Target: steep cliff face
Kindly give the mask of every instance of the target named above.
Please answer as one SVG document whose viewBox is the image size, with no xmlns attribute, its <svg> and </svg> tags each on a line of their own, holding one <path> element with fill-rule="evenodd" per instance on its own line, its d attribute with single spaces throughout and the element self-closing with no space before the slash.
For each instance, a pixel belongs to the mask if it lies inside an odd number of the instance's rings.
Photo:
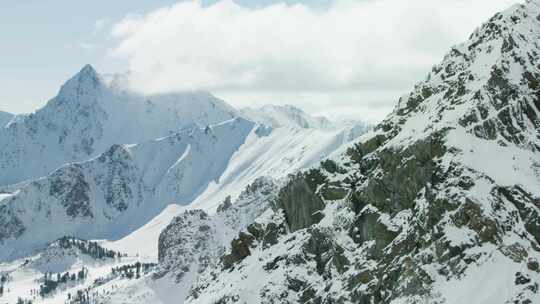
<svg viewBox="0 0 540 304">
<path fill-rule="evenodd" d="M 509 303 L 534 303 L 539 301 L 540 217 L 540 88 L 538 84 L 540 77 L 540 7 L 537 1 L 529 1 L 496 15 L 474 33 L 466 43 L 456 46 L 411 93 L 401 98 L 394 112 L 370 133 L 364 136 L 344 153 L 323 162 L 319 167 L 297 174 L 279 191 L 274 212 L 257 220 L 258 224 L 240 234 L 228 255 L 245 252 L 231 264 L 223 263 L 226 270 L 210 269 L 202 274 L 186 302 L 191 303 Z M 271 232 L 274 237 L 270 242 L 264 236 Z"/>
<path fill-rule="evenodd" d="M 210 266 L 215 267 L 219 264 L 221 256 L 225 253 L 225 249 L 230 247 L 229 243 L 237 236 L 238 232 L 247 229 L 252 222 L 273 206 L 278 185 L 270 178 L 260 177 L 247 187 L 233 203 L 229 197 L 219 206 L 216 214 L 211 215 L 201 210 L 190 210 L 174 218 L 172 222 L 161 232 L 159 239 L 159 266 L 154 277 L 159 278 L 166 276 L 175 276 L 178 283 L 190 269 L 195 269 L 197 274 L 206 271 Z M 231 260 L 235 258 L 234 254 L 224 258 L 224 260 Z M 195 279 L 196 275 L 187 287 L 189 288 Z"/>
</svg>

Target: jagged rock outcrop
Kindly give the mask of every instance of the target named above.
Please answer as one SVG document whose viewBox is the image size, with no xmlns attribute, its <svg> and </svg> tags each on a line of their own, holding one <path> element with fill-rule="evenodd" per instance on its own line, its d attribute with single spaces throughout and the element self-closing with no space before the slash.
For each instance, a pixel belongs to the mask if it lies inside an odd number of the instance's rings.
<svg viewBox="0 0 540 304">
<path fill-rule="evenodd" d="M 219 243 L 215 236 L 215 232 L 212 226 L 212 221 L 206 212 L 199 210 L 190 210 L 175 218 L 160 234 L 158 246 L 159 267 L 152 277 L 155 279 L 159 279 L 169 274 L 174 275 L 174 279 L 177 283 L 185 279 L 189 280 L 198 273 L 207 269 L 212 261 L 216 260 L 222 253 L 222 249 L 219 248 Z"/>
<path fill-rule="evenodd" d="M 317 170 L 311 170 L 305 174 L 291 178 L 290 182 L 280 191 L 278 199 L 278 207 L 284 211 L 288 226 L 293 231 L 308 227 L 318 222 L 322 217 L 320 212 L 324 207 L 324 201 L 316 194 L 318 182 L 322 182 L 323 177 L 319 175 Z"/>
<path fill-rule="evenodd" d="M 224 261 L 224 268 L 230 266 L 247 255 L 246 251 L 249 251 L 249 240 L 255 238 L 250 234 L 244 234 L 244 238 L 233 240 L 239 231 L 246 229 L 248 225 L 267 211 L 274 203 L 278 185 L 271 178 L 263 177 L 257 179 L 245 189 L 232 204 L 230 198 L 226 199 L 213 216 L 201 210 L 189 210 L 176 217 L 172 221 L 161 233 L 159 239 L 159 264 L 153 276 L 156 281 L 165 277 L 173 278 L 184 297 L 188 294 L 193 283 L 197 280 L 199 275 L 212 268 L 221 267 L 220 262 Z M 223 256 L 227 248 L 233 248 L 231 254 Z"/>
</svg>

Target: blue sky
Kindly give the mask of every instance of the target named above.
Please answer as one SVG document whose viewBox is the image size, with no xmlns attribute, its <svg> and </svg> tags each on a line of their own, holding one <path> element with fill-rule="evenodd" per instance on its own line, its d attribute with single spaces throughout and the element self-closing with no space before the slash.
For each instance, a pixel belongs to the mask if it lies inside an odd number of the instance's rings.
<svg viewBox="0 0 540 304">
<path fill-rule="evenodd" d="M 108 1 L 104 0 L 84 1 L 56 0 L 2 0 L 0 4 L 0 19 L 3 25 L 0 29 L 0 82 L 2 86 L 0 93 L 0 110 L 16 112 L 27 112 L 54 96 L 60 85 L 86 63 L 91 63 L 107 70 L 114 70 L 122 64 L 104 59 L 103 50 L 109 43 L 101 33 L 95 33 L 96 20 L 119 19 L 127 13 L 142 13 L 155 8 L 176 2 L 172 0 L 122 0 Z M 84 50 L 79 44 L 90 42 L 99 44 L 101 48 L 96 51 Z"/>
<path fill-rule="evenodd" d="M 84 1 L 62 0 L 2 0 L 0 4 L 0 73 L 0 110 L 16 113 L 32 112 L 56 94 L 61 84 L 87 63 L 93 64 L 100 73 L 134 71 L 134 88 L 150 93 L 188 89 L 206 89 L 236 105 L 259 105 L 263 103 L 294 103 L 318 114 L 330 106 L 342 107 L 340 111 L 349 112 L 354 106 L 358 112 L 365 113 L 375 109 L 375 120 L 389 110 L 399 94 L 404 93 L 431 68 L 451 45 L 464 40 L 474 28 L 495 12 L 506 8 L 513 0 L 493 0 L 488 3 L 484 0 L 457 1 L 443 0 L 412 0 L 406 3 L 400 0 L 313 0 L 307 1 L 277 0 L 236 0 L 236 5 L 213 5 L 218 0 L 202 0 L 202 7 L 179 5 L 177 0 L 104 0 Z M 275 6 L 280 3 L 305 5 L 303 7 Z M 126 27 L 134 19 L 137 24 L 136 29 Z M 164 20 L 155 20 L 156 12 L 161 13 Z M 157 50 L 147 46 L 155 43 L 161 44 Z M 209 36 L 216 43 L 208 45 Z M 171 32 L 161 33 L 163 27 Z M 458 24 L 452 18 L 461 20 Z"/>
</svg>

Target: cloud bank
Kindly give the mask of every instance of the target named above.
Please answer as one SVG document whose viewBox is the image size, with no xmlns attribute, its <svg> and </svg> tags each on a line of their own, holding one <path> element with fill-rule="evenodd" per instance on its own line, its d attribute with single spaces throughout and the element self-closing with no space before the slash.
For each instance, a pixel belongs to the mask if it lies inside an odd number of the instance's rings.
<svg viewBox="0 0 540 304">
<path fill-rule="evenodd" d="M 112 34 L 117 44 L 111 51 L 112 55 L 127 60 L 131 73 L 130 86 L 148 93 L 154 93 L 198 89 L 221 92 L 303 92 L 378 91 L 404 91 L 422 78 L 432 65 L 439 61 L 450 46 L 465 40 L 472 31 L 496 12 L 509 7 L 515 0 L 367 0 L 362 1 L 338 0 L 326 9 L 314 9 L 302 4 L 291 5 L 276 4 L 260 8 L 247 8 L 228 0 L 224 0 L 205 7 L 200 1 L 186 1 L 139 16 L 128 16 L 113 25 Z"/>
</svg>

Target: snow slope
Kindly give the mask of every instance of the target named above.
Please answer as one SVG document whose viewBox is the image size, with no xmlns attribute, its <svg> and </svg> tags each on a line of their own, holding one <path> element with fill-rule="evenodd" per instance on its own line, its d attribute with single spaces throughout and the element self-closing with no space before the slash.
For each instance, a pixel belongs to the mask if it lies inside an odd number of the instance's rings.
<svg viewBox="0 0 540 304">
<path fill-rule="evenodd" d="M 262 177 L 257 179 L 247 187 L 239 196 L 237 200 L 227 200 L 221 204 L 217 211 L 211 215 L 200 209 L 187 210 L 176 217 L 165 227 L 159 238 L 159 264 L 153 272 L 151 280 L 131 281 L 109 295 L 97 298 L 97 303 L 116 303 L 120 302 L 141 303 L 145 301 L 153 303 L 177 303 L 188 296 L 192 285 L 198 279 L 198 275 L 210 268 L 221 266 L 217 263 L 219 259 L 239 231 L 246 229 L 253 220 L 266 212 L 269 207 L 269 200 L 276 196 L 278 187 L 275 181 L 269 178 Z"/>
<path fill-rule="evenodd" d="M 334 127 L 332 123 L 326 117 L 316 117 L 312 116 L 300 109 L 291 105 L 277 106 L 279 105 L 266 105 L 259 108 L 252 108 L 248 107 L 241 109 L 241 113 L 251 120 L 271 127 L 276 128 L 284 126 L 304 128 L 329 129 Z"/>
<path fill-rule="evenodd" d="M 146 261 L 135 256 L 108 257 L 98 258 L 73 247 L 64 247 L 57 241 L 51 243 L 47 247 L 33 255 L 8 263 L 0 263 L 0 275 L 7 277 L 7 281 L 3 283 L 3 293 L 0 297 L 1 303 L 17 303 L 18 299 L 30 300 L 34 303 L 80 303 L 75 300 L 77 292 L 88 293 L 90 300 L 97 297 L 106 295 L 114 290 L 115 286 L 124 284 L 130 280 L 112 273 L 112 268 L 128 265 L 133 265 L 138 262 L 145 263 Z M 43 297 L 39 296 L 40 286 L 44 284 L 44 276 L 50 274 L 51 280 L 56 280 L 59 272 L 62 276 L 66 273 L 73 274 L 78 274 L 83 268 L 87 274 L 84 279 L 69 280 L 61 284 L 52 292 Z M 141 276 L 145 277 L 149 270 L 141 272 Z M 67 300 L 71 297 L 72 302 Z"/>
<path fill-rule="evenodd" d="M 9 123 L 14 116 L 13 114 L 1 111 L 0 112 L 0 127 L 3 127 Z"/>
<path fill-rule="evenodd" d="M 29 115 L 21 115 L 4 128 L 0 128 L 0 171 L 0 185 L 12 184 L 45 175 L 67 162 L 82 161 L 98 155 L 114 144 L 131 144 L 166 136 L 176 132 L 184 127 L 195 124 L 202 126 L 218 123 L 238 116 L 237 111 L 226 103 L 205 92 L 190 92 L 166 95 L 142 96 L 107 83 L 91 66 L 87 65 L 81 71 L 62 86 L 57 96 L 50 100 L 44 107 Z"/>
<path fill-rule="evenodd" d="M 233 154 L 244 142 L 254 127 L 252 122 L 238 118 L 205 128 L 193 127 L 163 138 L 134 145 L 114 145 L 98 157 L 84 162 L 66 164 L 45 177 L 32 181 L 2 200 L 0 206 L 0 259 L 5 259 L 26 253 L 62 236 L 71 235 L 87 239 L 99 238 L 116 239 L 125 235 L 146 223 L 171 203 L 188 204 L 207 188 L 208 184 L 219 179 Z"/>
</svg>

